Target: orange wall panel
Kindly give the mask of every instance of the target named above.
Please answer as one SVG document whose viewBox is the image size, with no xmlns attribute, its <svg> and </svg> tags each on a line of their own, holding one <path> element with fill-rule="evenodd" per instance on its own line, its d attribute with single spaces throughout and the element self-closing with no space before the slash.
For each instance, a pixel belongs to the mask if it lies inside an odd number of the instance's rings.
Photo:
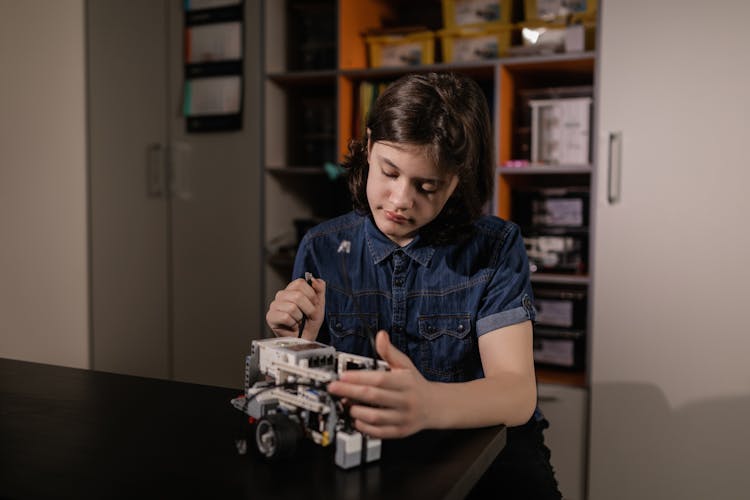
<svg viewBox="0 0 750 500">
<path fill-rule="evenodd" d="M 382 27 L 381 19 L 391 11 L 382 1 L 374 0 L 339 0 L 339 69 L 361 69 L 367 67 L 367 54 L 366 45 L 362 34 L 370 29 Z"/>
</svg>

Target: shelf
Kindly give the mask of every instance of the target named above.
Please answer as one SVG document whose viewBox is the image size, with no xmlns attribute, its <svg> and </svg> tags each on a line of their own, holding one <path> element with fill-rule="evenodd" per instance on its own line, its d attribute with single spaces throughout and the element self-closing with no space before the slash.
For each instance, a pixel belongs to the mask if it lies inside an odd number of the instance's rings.
<svg viewBox="0 0 750 500">
<path fill-rule="evenodd" d="M 591 187 L 595 165 L 569 165 L 530 164 L 519 167 L 506 167 L 504 162 L 513 158 L 529 158 L 528 149 L 517 147 L 520 141 L 531 134 L 527 121 L 518 116 L 520 95 L 539 88 L 594 86 L 596 52 L 586 52 L 506 56 L 490 60 L 394 67 L 367 67 L 367 46 L 361 35 L 368 30 L 379 27 L 383 19 L 399 18 L 404 12 L 397 2 L 374 0 L 321 0 L 326 5 L 335 6 L 337 50 L 335 68 L 325 65 L 290 66 L 289 48 L 322 50 L 322 46 L 306 47 L 282 20 L 291 13 L 279 6 L 287 2 L 266 2 L 268 10 L 276 15 L 275 22 L 268 24 L 266 33 L 277 34 L 265 57 L 266 123 L 264 129 L 266 152 L 265 158 L 266 226 L 270 233 L 292 227 L 295 219 L 333 216 L 339 213 L 338 201 L 349 205 L 345 179 L 338 178 L 332 184 L 320 159 L 345 157 L 350 137 L 358 135 L 360 86 L 366 83 L 387 83 L 408 74 L 415 74 L 454 72 L 469 76 L 477 81 L 487 97 L 491 112 L 494 154 L 498 159 L 496 174 L 496 214 L 509 219 L 512 195 L 525 190 L 568 187 Z M 586 290 L 592 280 L 589 275 L 537 272 L 530 275 L 535 288 Z M 293 264 L 293 254 L 289 251 L 266 256 L 267 297 L 286 284 L 288 272 Z M 587 383 L 586 370 L 579 372 L 546 367 L 536 369 L 539 383 L 585 388 Z M 310 109 L 319 113 L 318 121 L 332 125 L 321 127 L 305 125 L 316 122 L 301 112 Z M 428 0 L 429 9 L 440 10 L 439 0 Z M 314 148 L 324 140 L 328 146 L 321 152 Z M 586 239 L 586 228 L 578 228 Z M 308 149 L 320 154 L 310 156 Z M 528 127 L 519 134 L 518 127 Z"/>
<path fill-rule="evenodd" d="M 509 57 L 496 60 L 503 65 L 514 70 L 525 71 L 538 71 L 540 68 L 545 70 L 558 68 L 566 71 L 573 70 L 585 70 L 590 71 L 593 67 L 595 59 L 595 52 L 578 52 L 576 53 L 566 53 L 543 55 Z"/>
<path fill-rule="evenodd" d="M 525 226 L 516 221 L 516 222 L 521 228 L 523 234 L 529 236 L 535 236 L 540 235 L 549 236 L 566 235 L 587 236 L 589 233 L 589 226 L 572 226 L 550 225 L 545 225 Z"/>
<path fill-rule="evenodd" d="M 553 68 L 558 65 L 566 66 L 572 63 L 579 62 L 585 66 L 593 63 L 594 57 L 592 53 L 582 53 L 578 54 L 563 54 L 539 56 L 501 58 L 486 61 L 454 63 L 437 63 L 425 65 L 396 67 L 372 67 L 355 69 L 335 70 L 300 70 L 281 72 L 273 72 L 266 75 L 269 80 L 282 85 L 331 84 L 335 83 L 336 77 L 341 76 L 354 80 L 362 80 L 372 78 L 390 78 L 412 73 L 444 72 L 453 71 L 480 77 L 493 78 L 495 69 L 500 65 L 514 68 L 525 68 L 532 69 L 538 67 Z"/>
<path fill-rule="evenodd" d="M 493 78 L 497 66 L 534 70 L 539 67 L 547 69 L 553 69 L 557 66 L 567 68 L 580 66 L 586 69 L 593 65 L 594 57 L 593 52 L 584 52 L 582 53 L 573 53 L 517 57 L 508 57 L 481 61 L 427 64 L 426 65 L 395 67 L 373 67 L 341 70 L 337 72 L 342 76 L 355 80 L 361 80 L 371 78 L 389 78 L 411 73 L 444 72 L 452 71 L 479 77 Z"/>
<path fill-rule="evenodd" d="M 586 388 L 587 386 L 585 371 L 576 371 L 574 372 L 562 370 L 557 370 L 550 368 L 541 368 L 537 367 L 535 370 L 537 383 L 563 385 L 575 387 Z"/>
<path fill-rule="evenodd" d="M 276 72 L 267 74 L 267 79 L 275 83 L 291 86 L 314 84 L 324 85 L 325 84 L 335 84 L 336 79 L 338 72 L 335 70 L 298 70 L 300 71 Z"/>
<path fill-rule="evenodd" d="M 293 175 L 291 176 L 303 175 L 310 176 L 308 175 L 321 176 L 326 175 L 326 172 L 324 168 L 315 166 L 268 166 L 264 168 L 268 173 L 282 175 Z"/>
<path fill-rule="evenodd" d="M 518 167 L 497 167 L 497 173 L 501 175 L 536 175 L 579 174 L 588 174 L 592 173 L 593 169 L 592 165 L 560 165 L 538 164 L 527 164 L 529 165 Z"/>
<path fill-rule="evenodd" d="M 377 67 L 358 69 L 341 70 L 341 75 L 353 80 L 361 80 L 373 78 L 386 78 L 397 77 L 402 75 L 415 73 L 446 72 L 453 71 L 477 77 L 481 77 L 492 78 L 498 61 L 501 60 L 490 60 L 492 61 L 457 63 L 438 63 L 426 65 L 395 67 Z"/>
<path fill-rule="evenodd" d="M 531 273 L 531 283 L 550 283 L 574 285 L 588 285 L 590 282 L 590 277 L 587 275 L 563 274 L 541 273 Z"/>
</svg>

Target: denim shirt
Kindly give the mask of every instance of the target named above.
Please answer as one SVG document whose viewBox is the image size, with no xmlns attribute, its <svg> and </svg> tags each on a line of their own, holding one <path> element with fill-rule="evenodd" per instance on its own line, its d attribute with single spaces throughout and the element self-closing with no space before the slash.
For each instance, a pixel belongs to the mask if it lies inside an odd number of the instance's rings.
<svg viewBox="0 0 750 500">
<path fill-rule="evenodd" d="M 302 277 L 306 271 L 326 281 L 325 318 L 317 340 L 334 346 L 337 350 L 364 355 L 373 355 L 367 329 L 374 335 L 381 329 L 388 331 L 395 347 L 407 354 L 426 379 L 447 382 L 461 382 L 484 377 L 478 347 L 478 337 L 494 330 L 535 318 L 526 252 L 520 232 L 516 225 L 494 217 L 484 216 L 475 223 L 473 235 L 460 243 L 437 246 L 426 245 L 418 236 L 406 246 L 400 247 L 380 232 L 369 216 L 351 212 L 313 227 L 302 240 L 295 261 L 293 278 Z M 338 251 L 343 241 L 351 242 L 349 253 Z"/>
</svg>

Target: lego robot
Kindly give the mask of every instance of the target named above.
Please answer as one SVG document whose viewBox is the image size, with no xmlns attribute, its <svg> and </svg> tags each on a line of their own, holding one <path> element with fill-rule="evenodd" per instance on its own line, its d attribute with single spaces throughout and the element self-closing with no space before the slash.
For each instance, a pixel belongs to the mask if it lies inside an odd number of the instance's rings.
<svg viewBox="0 0 750 500">
<path fill-rule="evenodd" d="M 322 446 L 327 446 L 335 442 L 335 463 L 345 469 L 380 459 L 381 441 L 364 435 L 354 429 L 346 411 L 340 400 L 326 392 L 327 383 L 337 379 L 345 370 L 388 370 L 387 362 L 380 360 L 336 351 L 332 346 L 300 338 L 280 337 L 256 340 L 251 343 L 251 353 L 245 358 L 245 393 L 231 401 L 233 406 L 247 415 L 250 423 L 255 426 L 255 443 L 258 450 L 266 459 L 275 460 L 287 457 L 294 453 L 298 440 L 305 437 Z"/>
</svg>

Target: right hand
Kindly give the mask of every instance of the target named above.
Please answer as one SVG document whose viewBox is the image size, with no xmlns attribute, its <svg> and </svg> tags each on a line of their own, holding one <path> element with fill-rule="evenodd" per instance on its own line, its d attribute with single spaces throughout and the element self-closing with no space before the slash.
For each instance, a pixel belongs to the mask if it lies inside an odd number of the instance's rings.
<svg viewBox="0 0 750 500">
<path fill-rule="evenodd" d="M 299 327 L 304 313 L 307 318 L 302 337 L 309 340 L 315 340 L 324 319 L 326 282 L 321 279 L 313 278 L 310 286 L 304 279 L 300 278 L 288 284 L 286 288 L 277 292 L 275 298 L 270 304 L 266 317 L 267 323 L 276 336 L 297 336 L 299 332 Z"/>
</svg>

